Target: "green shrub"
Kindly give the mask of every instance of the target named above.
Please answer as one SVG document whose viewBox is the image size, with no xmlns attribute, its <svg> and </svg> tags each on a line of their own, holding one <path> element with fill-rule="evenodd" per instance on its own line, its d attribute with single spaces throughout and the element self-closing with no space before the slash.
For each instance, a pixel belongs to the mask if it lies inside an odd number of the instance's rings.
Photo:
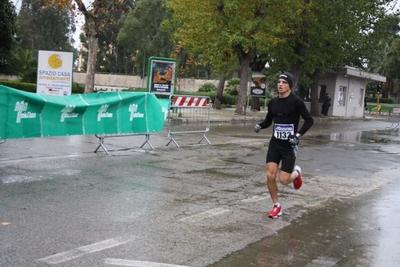
<svg viewBox="0 0 400 267">
<path fill-rule="evenodd" d="M 83 84 L 81 84 L 74 82 L 72 84 L 72 94 L 83 94 L 85 89 L 85 85 Z"/>
<path fill-rule="evenodd" d="M 217 87 L 212 83 L 206 83 L 202 85 L 198 90 L 198 92 L 213 92 L 217 90 Z"/>
<path fill-rule="evenodd" d="M 237 96 L 235 95 L 228 94 L 224 94 L 222 98 L 222 103 L 220 104 L 231 105 L 236 105 L 237 103 Z"/>
<path fill-rule="evenodd" d="M 17 89 L 28 92 L 32 92 L 35 93 L 36 91 L 36 84 L 30 83 L 25 83 L 17 81 L 6 80 L 2 80 L 1 79 L 0 84 L 16 89 Z"/>
<path fill-rule="evenodd" d="M 379 102 L 382 103 L 393 104 L 394 100 L 393 102 L 393 99 L 387 98 L 379 98 Z M 372 98 L 368 98 L 367 101 L 368 102 L 372 102 L 377 103 L 377 98 L 375 97 L 370 97 Z"/>
<path fill-rule="evenodd" d="M 16 89 L 28 92 L 36 93 L 36 84 L 34 83 L 26 83 L 18 81 L 4 80 L 0 80 L 0 84 Z M 83 94 L 85 88 L 83 84 L 79 84 L 75 82 L 73 82 L 72 85 L 72 93 L 75 94 Z"/>
<path fill-rule="evenodd" d="M 148 92 L 147 88 L 139 88 L 129 87 L 131 88 L 122 89 L 122 91 L 137 92 Z"/>
<path fill-rule="evenodd" d="M 237 96 L 240 89 L 240 79 L 238 78 L 234 78 L 230 80 L 229 80 L 227 85 L 225 89 L 225 92 L 231 95 L 236 96 Z"/>
</svg>

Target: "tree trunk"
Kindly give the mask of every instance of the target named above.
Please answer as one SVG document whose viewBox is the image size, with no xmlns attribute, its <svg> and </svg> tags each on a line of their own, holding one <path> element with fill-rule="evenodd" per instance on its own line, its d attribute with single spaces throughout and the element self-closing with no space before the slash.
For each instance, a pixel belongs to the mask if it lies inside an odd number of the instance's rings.
<svg viewBox="0 0 400 267">
<path fill-rule="evenodd" d="M 300 77 L 300 67 L 301 63 L 298 63 L 292 68 L 291 73 L 294 75 L 295 79 L 295 80 L 291 89 L 293 93 L 295 91 L 299 83 Z"/>
<path fill-rule="evenodd" d="M 318 94 L 318 88 L 319 76 L 319 72 L 317 71 L 315 72 L 314 73 L 312 77 L 313 81 L 313 82 L 311 86 L 311 105 L 310 114 L 313 116 L 319 116 L 320 114 L 320 108 Z"/>
<path fill-rule="evenodd" d="M 214 101 L 213 108 L 217 109 L 221 109 L 222 100 L 223 96 L 223 92 L 225 84 L 226 76 L 225 78 L 226 73 L 225 69 L 223 72 L 222 70 L 222 74 L 218 84 L 217 91 L 217 93 Z"/>
<path fill-rule="evenodd" d="M 251 49 L 246 53 L 239 47 L 234 47 L 235 52 L 238 56 L 240 65 L 240 89 L 238 93 L 237 105 L 236 106 L 235 113 L 241 115 L 246 115 L 247 97 L 249 80 L 249 76 L 250 64 L 254 57 L 256 53 L 256 49 Z"/>
<path fill-rule="evenodd" d="M 96 66 L 97 57 L 98 43 L 98 34 L 99 36 L 95 22 L 93 18 L 87 19 L 89 18 L 86 19 L 87 25 L 87 32 L 86 32 L 88 43 L 88 56 L 87 69 L 85 83 L 85 93 L 93 93 L 94 91 L 94 86 Z"/>
</svg>

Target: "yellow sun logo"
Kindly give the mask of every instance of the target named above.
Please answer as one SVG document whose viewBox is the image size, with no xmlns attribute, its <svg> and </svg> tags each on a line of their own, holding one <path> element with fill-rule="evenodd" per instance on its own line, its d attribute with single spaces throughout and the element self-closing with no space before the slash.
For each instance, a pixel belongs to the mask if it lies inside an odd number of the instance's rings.
<svg viewBox="0 0 400 267">
<path fill-rule="evenodd" d="M 48 59 L 48 63 L 51 68 L 56 69 L 60 68 L 62 65 L 62 63 L 61 56 L 57 54 L 52 54 Z"/>
</svg>

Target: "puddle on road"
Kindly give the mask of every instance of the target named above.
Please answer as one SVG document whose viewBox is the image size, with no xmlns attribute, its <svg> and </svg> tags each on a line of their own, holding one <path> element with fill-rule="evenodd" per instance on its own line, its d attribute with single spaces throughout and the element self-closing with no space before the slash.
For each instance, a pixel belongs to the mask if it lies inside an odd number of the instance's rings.
<svg viewBox="0 0 400 267">
<path fill-rule="evenodd" d="M 250 245 L 244 249 L 227 256 L 219 262 L 207 267 L 240 267 L 244 266 L 265 267 L 298 267 L 336 266 L 349 267 L 359 266 L 370 267 L 385 266 L 389 267 L 396 266 L 400 259 L 400 255 L 397 253 L 399 241 L 400 227 L 392 223 L 399 220 L 399 212 L 390 212 L 399 208 L 399 196 L 396 192 L 400 189 L 399 181 L 393 183 L 384 188 L 375 190 L 364 195 L 348 201 L 331 201 L 322 207 L 312 210 L 293 222 L 275 235 L 267 237 L 260 241 Z"/>
<path fill-rule="evenodd" d="M 327 125 L 327 130 L 331 130 L 331 132 L 318 133 L 314 135 L 312 132 L 308 133 L 302 139 L 303 144 L 309 143 L 311 146 L 328 144 L 327 142 L 355 143 L 370 144 L 382 144 L 384 145 L 389 144 L 400 145 L 400 128 L 391 128 L 360 131 L 352 131 L 350 126 L 343 131 L 337 132 L 332 132 L 333 131 L 340 129 L 340 126 L 334 127 L 336 122 L 332 122 L 332 124 Z M 270 128 L 266 129 L 262 134 L 254 134 L 251 127 L 247 126 L 233 126 L 219 126 L 214 128 L 213 131 L 219 135 L 243 139 L 253 139 L 269 140 L 272 133 Z M 400 153 L 400 146 L 397 152 Z M 392 153 L 393 149 L 391 149 Z"/>
<path fill-rule="evenodd" d="M 382 151 L 387 151 L 386 145 L 393 145 L 390 149 L 390 153 L 400 153 L 400 146 L 398 146 L 400 143 L 400 135 L 399 131 L 387 130 L 374 130 L 370 131 L 345 132 L 326 134 L 320 134 L 313 136 L 305 136 L 304 141 L 309 143 L 313 145 L 320 145 L 327 144 L 327 142 L 338 142 L 352 146 L 351 144 L 361 143 L 362 144 L 372 144 L 383 145 L 386 147 L 382 147 Z"/>
</svg>

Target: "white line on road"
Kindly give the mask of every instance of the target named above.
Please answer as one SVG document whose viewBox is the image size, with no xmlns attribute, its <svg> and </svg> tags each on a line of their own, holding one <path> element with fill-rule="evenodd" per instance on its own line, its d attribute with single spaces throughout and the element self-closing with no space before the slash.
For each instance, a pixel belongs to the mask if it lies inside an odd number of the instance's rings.
<svg viewBox="0 0 400 267">
<path fill-rule="evenodd" d="M 122 266 L 141 267 L 188 267 L 190 266 L 177 265 L 160 263 L 141 261 L 130 260 L 120 259 L 106 258 L 105 260 L 105 264 L 115 265 Z"/>
<path fill-rule="evenodd" d="M 46 257 L 37 260 L 49 264 L 56 264 L 74 259 L 90 253 L 92 253 L 111 248 L 133 241 L 134 237 L 116 237 L 118 238 L 113 238 L 89 245 L 80 247 L 69 251 L 59 253 Z"/>
<path fill-rule="evenodd" d="M 179 221 L 186 222 L 194 222 L 202 220 L 208 218 L 225 213 L 230 211 L 230 210 L 222 208 L 215 208 L 198 214 L 186 217 L 179 220 Z"/>
</svg>

